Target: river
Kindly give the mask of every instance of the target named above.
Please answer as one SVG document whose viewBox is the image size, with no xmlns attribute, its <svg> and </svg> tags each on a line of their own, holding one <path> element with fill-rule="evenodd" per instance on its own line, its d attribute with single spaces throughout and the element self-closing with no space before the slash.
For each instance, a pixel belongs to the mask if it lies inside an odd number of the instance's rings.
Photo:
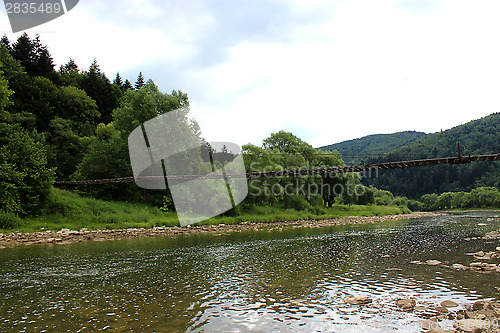
<svg viewBox="0 0 500 333">
<path fill-rule="evenodd" d="M 33 245 L 0 249 L 0 332 L 85 332 L 105 330 L 112 332 L 248 332 L 388 332 L 419 332 L 422 320 L 439 314 L 432 308 L 445 299 L 460 303 L 458 309 L 479 299 L 498 297 L 500 293 L 500 273 L 484 274 L 480 272 L 456 270 L 444 266 L 416 265 L 412 261 L 438 260 L 449 266 L 455 263 L 468 264 L 475 259 L 466 253 L 495 250 L 500 241 L 481 239 L 484 234 L 500 227 L 498 212 L 471 212 L 449 215 L 362 225 L 347 225 L 316 229 L 306 228 L 289 228 L 282 231 L 246 231 L 224 235 L 197 234 L 163 237 L 128 239 L 100 242 L 86 242 L 67 245 Z M 414 297 L 423 310 L 406 312 L 396 307 L 396 299 Z M 345 303 L 348 296 L 368 296 L 373 302 L 362 306 Z M 445 319 L 440 323 L 443 328 L 450 327 L 454 321 Z"/>
</svg>

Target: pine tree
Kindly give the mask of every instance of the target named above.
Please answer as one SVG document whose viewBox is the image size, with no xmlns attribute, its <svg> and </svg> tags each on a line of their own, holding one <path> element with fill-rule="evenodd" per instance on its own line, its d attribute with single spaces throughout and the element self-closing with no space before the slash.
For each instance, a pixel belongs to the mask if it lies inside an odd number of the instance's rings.
<svg viewBox="0 0 500 333">
<path fill-rule="evenodd" d="M 142 72 L 140 72 L 138 76 L 137 80 L 135 84 L 135 89 L 137 92 L 140 88 L 144 86 L 145 82 Z"/>
<path fill-rule="evenodd" d="M 2 38 L 0 40 L 0 44 L 5 45 L 5 46 L 9 52 L 12 52 L 12 47 L 10 42 L 7 36 L 7 35 L 4 34 Z"/>
<path fill-rule="evenodd" d="M 112 112 L 118 105 L 119 98 L 121 97 L 121 93 L 119 87 L 114 87 L 104 73 L 100 69 L 95 58 L 88 71 L 84 72 L 82 78 L 80 86 L 93 100 L 94 98 L 101 116 L 100 122 L 109 123 L 112 119 Z"/>
<path fill-rule="evenodd" d="M 123 83 L 122 79 L 118 71 L 116 75 L 116 76 L 113 82 L 115 84 L 122 89 Z"/>
<path fill-rule="evenodd" d="M 19 61 L 29 75 L 33 77 L 38 76 L 43 76 L 48 78 L 52 81 L 56 80 L 57 76 L 54 70 L 54 62 L 46 46 L 41 43 L 38 34 L 33 41 L 26 33 L 23 33 L 13 45 L 11 51 L 13 58 Z"/>
<path fill-rule="evenodd" d="M 73 71 L 78 71 L 78 66 L 72 57 L 66 64 L 61 66 L 60 68 L 60 72 L 63 73 L 69 73 Z"/>
<path fill-rule="evenodd" d="M 128 79 L 126 79 L 124 84 L 123 85 L 123 90 L 124 92 L 128 90 L 132 90 L 133 88 L 132 84 L 131 83 Z"/>
</svg>

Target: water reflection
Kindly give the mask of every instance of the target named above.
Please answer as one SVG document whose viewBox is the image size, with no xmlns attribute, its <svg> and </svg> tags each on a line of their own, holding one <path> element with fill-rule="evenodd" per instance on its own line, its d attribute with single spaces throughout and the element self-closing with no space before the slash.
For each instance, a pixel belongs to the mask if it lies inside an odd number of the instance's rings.
<svg viewBox="0 0 500 333">
<path fill-rule="evenodd" d="M 472 213 L 460 216 L 450 216 L 404 221 L 393 221 L 379 225 L 343 226 L 321 229 L 291 229 L 283 232 L 249 231 L 222 236 L 198 235 L 77 244 L 64 246 L 44 246 L 22 247 L 0 251 L 1 272 L 0 283 L 0 331 L 78 331 L 91 330 L 168 332 L 235 331 L 287 331 L 384 332 L 389 329 L 404 332 L 417 331 L 422 313 L 405 313 L 395 308 L 395 299 L 413 297 L 423 304 L 439 304 L 442 300 L 450 299 L 459 303 L 470 302 L 481 296 L 491 297 L 498 293 L 499 281 L 496 277 L 468 271 L 456 271 L 445 268 L 410 264 L 414 260 L 437 259 L 447 264 L 472 261 L 465 253 L 493 249 L 496 245 L 482 240 L 463 241 L 500 227 L 499 219 L 486 222 L 491 213 Z M 343 301 L 347 296 L 367 295 L 374 301 L 364 306 L 353 306 Z M 427 309 L 427 316 L 436 315 Z"/>
</svg>

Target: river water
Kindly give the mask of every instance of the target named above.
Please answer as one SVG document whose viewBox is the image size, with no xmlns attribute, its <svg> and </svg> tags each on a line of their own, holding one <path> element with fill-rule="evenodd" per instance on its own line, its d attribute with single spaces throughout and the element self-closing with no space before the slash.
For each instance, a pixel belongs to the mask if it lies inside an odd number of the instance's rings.
<svg viewBox="0 0 500 333">
<path fill-rule="evenodd" d="M 491 298 L 500 296 L 500 273 L 484 274 L 471 271 L 460 271 L 441 266 L 417 265 L 411 261 L 435 259 L 446 265 L 457 263 L 468 264 L 474 260 L 468 253 L 484 250 L 493 251 L 500 241 L 482 240 L 481 236 L 500 227 L 498 212 L 473 212 L 462 214 L 352 226 L 340 226 L 317 229 L 292 228 L 281 231 L 247 231 L 218 236 L 203 234 L 57 245 L 22 246 L 0 249 L 0 332 L 86 332 L 102 330 L 113 332 L 139 331 L 144 332 L 281 332 L 286 331 L 311 332 L 420 332 L 422 319 L 437 315 L 430 308 L 444 300 L 452 300 L 460 304 L 469 304 L 480 298 Z M 429 309 L 421 311 L 403 312 L 395 306 L 396 299 L 412 297 Z M 362 306 L 354 306 L 343 301 L 350 296 L 368 296 L 373 302 Z M 452 321 L 443 320 L 442 325 L 451 327 Z"/>
</svg>

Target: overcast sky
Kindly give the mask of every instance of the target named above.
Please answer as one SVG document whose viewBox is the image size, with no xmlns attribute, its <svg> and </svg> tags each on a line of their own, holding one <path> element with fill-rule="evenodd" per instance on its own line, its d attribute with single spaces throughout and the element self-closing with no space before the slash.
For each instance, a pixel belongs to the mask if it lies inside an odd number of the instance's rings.
<svg viewBox="0 0 500 333">
<path fill-rule="evenodd" d="M 86 69 L 95 57 L 108 78 L 113 79 L 117 71 L 134 82 L 140 70 L 166 93 L 176 88 L 189 94 L 191 105 L 191 116 L 198 121 L 207 140 L 260 144 L 263 139 L 280 130 L 290 131 L 316 147 L 372 134 L 412 130 L 434 132 L 500 111 L 500 0 L 446 1 L 406 0 L 322 1 L 318 0 L 288 1 L 207 0 L 203 1 L 179 0 L 80 0 L 79 4 L 64 16 L 27 31 L 30 35 L 40 34 L 42 42 L 47 45 L 58 67 L 73 57 L 81 68 Z M 12 34 L 4 7 L 0 19 L 0 29 L 12 42 L 19 34 Z"/>
</svg>

